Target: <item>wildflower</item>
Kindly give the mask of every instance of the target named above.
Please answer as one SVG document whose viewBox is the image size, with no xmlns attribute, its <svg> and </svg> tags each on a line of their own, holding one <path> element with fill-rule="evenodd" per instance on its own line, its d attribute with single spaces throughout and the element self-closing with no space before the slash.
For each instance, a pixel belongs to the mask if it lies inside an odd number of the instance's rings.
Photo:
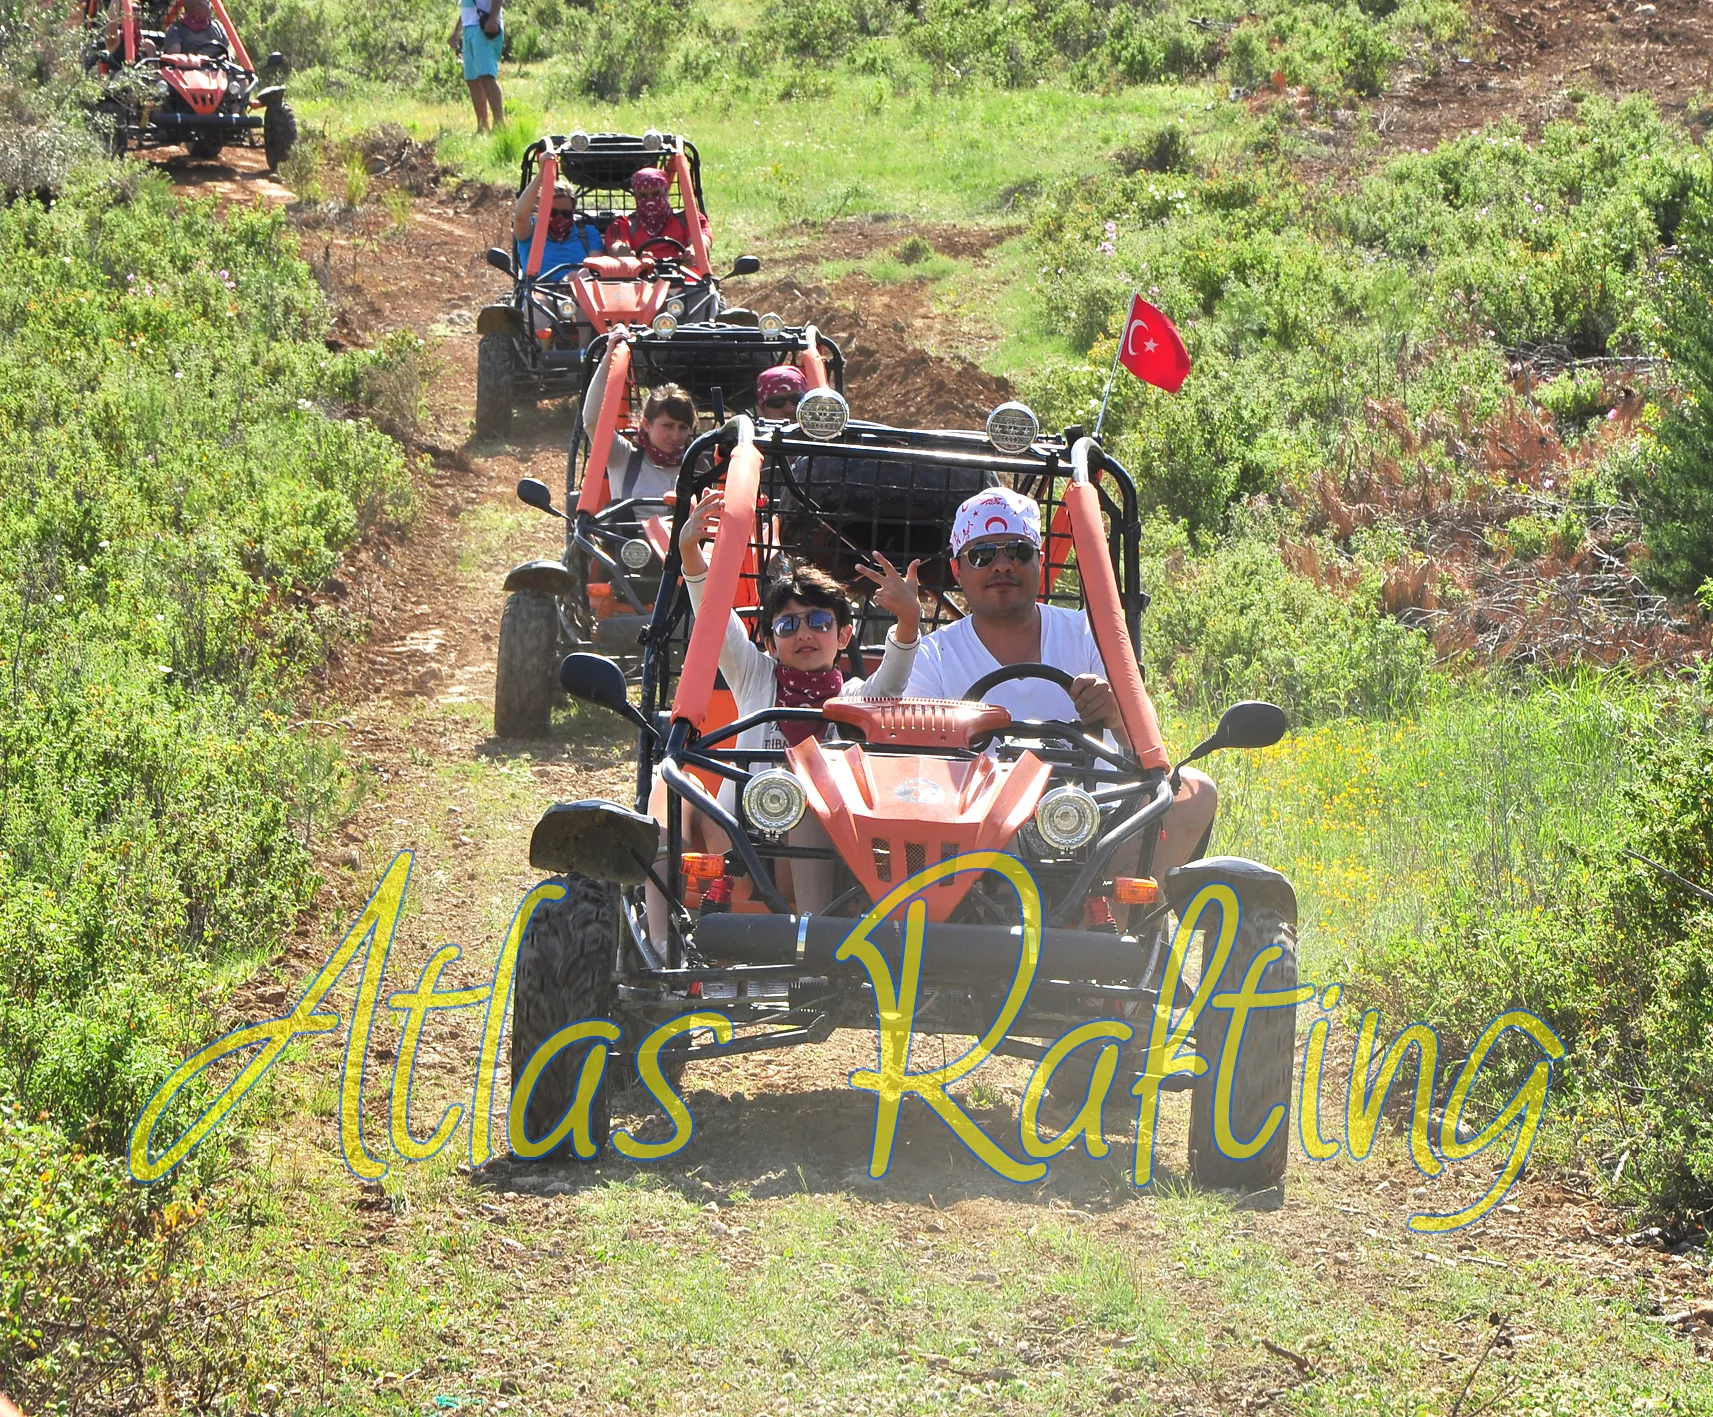
<svg viewBox="0 0 1713 1417">
<path fill-rule="evenodd" d="M 1098 244 L 1097 249 L 1100 254 L 1107 255 L 1111 255 L 1115 254 L 1115 246 L 1109 241 L 1103 241 Z"/>
</svg>

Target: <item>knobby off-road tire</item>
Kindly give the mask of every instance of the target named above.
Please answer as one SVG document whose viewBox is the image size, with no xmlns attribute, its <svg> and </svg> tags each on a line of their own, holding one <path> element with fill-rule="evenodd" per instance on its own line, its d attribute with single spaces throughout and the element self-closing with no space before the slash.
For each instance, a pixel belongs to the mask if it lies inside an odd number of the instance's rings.
<svg viewBox="0 0 1713 1417">
<path fill-rule="evenodd" d="M 494 716 L 495 735 L 503 739 L 538 740 L 548 737 L 556 686 L 554 680 L 559 615 L 553 598 L 539 591 L 516 591 L 507 598 L 500 623 L 496 673 Z"/>
<path fill-rule="evenodd" d="M 223 145 L 219 138 L 191 138 L 185 142 L 186 153 L 192 158 L 201 161 L 207 161 L 217 159 L 222 151 Z"/>
<path fill-rule="evenodd" d="M 618 893 L 613 883 L 569 875 L 564 899 L 539 903 L 521 939 L 515 974 L 510 1063 L 514 1089 L 536 1049 L 558 1030 L 573 1022 L 611 1017 L 612 973 L 618 926 Z M 575 1046 L 558 1055 L 539 1077 L 525 1112 L 525 1129 L 530 1140 L 539 1141 L 561 1122 L 574 1100 L 578 1075 L 587 1052 L 586 1046 Z M 611 1073 L 592 1101 L 589 1120 L 591 1138 L 600 1149 L 610 1136 Z M 577 1159 L 568 1135 L 564 1142 L 544 1159 Z"/>
<path fill-rule="evenodd" d="M 483 438 L 509 435 L 513 425 L 517 357 L 511 336 L 497 332 L 480 336 L 478 351 L 475 421 L 475 434 Z"/>
<path fill-rule="evenodd" d="M 1201 1186 L 1251 1194 L 1277 1187 L 1282 1192 L 1291 1138 L 1290 1109 L 1296 1014 L 1295 1006 L 1252 1010 L 1248 1015 L 1233 1080 L 1230 1113 L 1231 1133 L 1240 1144 L 1254 1138 L 1275 1105 L 1286 1109 L 1268 1145 L 1251 1159 L 1234 1160 L 1221 1152 L 1212 1133 L 1219 1061 L 1232 1016 L 1230 1011 L 1209 1006 L 1198 1018 L 1195 1032 L 1196 1050 L 1208 1063 L 1208 1071 L 1196 1080 L 1192 1093 L 1189 1156 L 1189 1175 Z M 1266 968 L 1258 988 L 1265 993 L 1296 989 L 1298 980 L 1296 923 L 1276 911 L 1244 904 L 1239 932 L 1215 992 L 1239 991 L 1254 959 L 1272 944 L 1280 945 L 1285 953 Z"/>
<path fill-rule="evenodd" d="M 263 121 L 263 138 L 265 155 L 269 171 L 276 171 L 294 147 L 298 137 L 298 126 L 294 111 L 284 101 L 276 101 L 265 106 Z"/>
</svg>

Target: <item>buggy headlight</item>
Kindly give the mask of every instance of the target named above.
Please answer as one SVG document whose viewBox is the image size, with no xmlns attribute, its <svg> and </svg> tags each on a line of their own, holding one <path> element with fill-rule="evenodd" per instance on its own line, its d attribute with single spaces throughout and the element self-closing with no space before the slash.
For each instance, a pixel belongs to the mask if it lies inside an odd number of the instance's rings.
<svg viewBox="0 0 1713 1417">
<path fill-rule="evenodd" d="M 640 571 L 649 565 L 653 555 L 652 549 L 646 539 L 634 538 L 623 543 L 619 554 L 622 564 L 631 571 Z"/>
<path fill-rule="evenodd" d="M 808 390 L 800 399 L 796 411 L 796 418 L 804 433 L 809 437 L 824 441 L 836 438 L 844 431 L 848 421 L 848 405 L 844 397 L 836 391 L 828 388 Z"/>
<path fill-rule="evenodd" d="M 590 146 L 590 137 L 585 131 L 579 129 L 572 133 L 567 142 L 567 148 L 573 152 L 580 153 L 588 151 Z"/>
<path fill-rule="evenodd" d="M 164 98 L 170 98 L 172 93 L 170 85 L 165 80 L 157 80 L 155 84 L 155 92 L 157 97 Z"/>
<path fill-rule="evenodd" d="M 651 152 L 657 152 L 662 150 L 664 145 L 663 135 L 657 130 L 650 128 L 643 136 L 642 143 L 645 150 Z"/>
<path fill-rule="evenodd" d="M 1013 454 L 1025 452 L 1033 445 L 1039 430 L 1038 418 L 1024 403 L 1009 401 L 994 408 L 989 415 L 986 424 L 987 437 L 995 449 L 1001 452 Z"/>
<path fill-rule="evenodd" d="M 680 320 L 685 313 L 685 305 L 683 299 L 678 297 L 674 297 L 666 302 L 665 312 Z"/>
<path fill-rule="evenodd" d="M 1033 816 L 1036 830 L 1047 845 L 1058 851 L 1072 851 L 1087 845 L 1097 834 L 1100 824 L 1099 806 L 1091 795 L 1080 787 L 1066 784 L 1050 790 L 1041 799 Z"/>
<path fill-rule="evenodd" d="M 678 320 L 672 313 L 662 312 L 655 317 L 651 323 L 651 328 L 654 333 L 665 337 L 669 337 L 674 334 L 678 326 Z"/>
<path fill-rule="evenodd" d="M 742 800 L 745 813 L 751 823 L 764 833 L 777 836 L 788 832 L 802 820 L 808 805 L 805 791 L 794 775 L 783 768 L 769 768 L 753 776 L 743 791 Z"/>
<path fill-rule="evenodd" d="M 762 334 L 769 338 L 777 337 L 784 328 L 784 322 L 782 317 L 775 313 L 769 312 L 759 316 L 758 327 Z"/>
<path fill-rule="evenodd" d="M 245 85 L 245 80 L 243 76 L 238 74 L 230 74 L 227 81 L 227 90 L 229 95 L 237 95 L 242 91 Z"/>
</svg>

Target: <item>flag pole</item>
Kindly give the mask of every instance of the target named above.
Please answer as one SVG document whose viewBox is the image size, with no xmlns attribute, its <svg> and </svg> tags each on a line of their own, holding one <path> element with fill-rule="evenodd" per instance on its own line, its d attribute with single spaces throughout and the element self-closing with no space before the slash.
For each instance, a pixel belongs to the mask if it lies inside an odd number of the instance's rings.
<svg viewBox="0 0 1713 1417">
<path fill-rule="evenodd" d="M 1101 404 L 1092 436 L 1098 442 L 1109 402 L 1111 393 L 1124 343 L 1125 335 L 1130 323 L 1130 312 L 1134 307 L 1135 297 L 1139 293 L 1139 289 L 1133 292 L 1132 301 L 1125 312 L 1116 344 L 1112 363 L 1103 393 Z"/>
</svg>

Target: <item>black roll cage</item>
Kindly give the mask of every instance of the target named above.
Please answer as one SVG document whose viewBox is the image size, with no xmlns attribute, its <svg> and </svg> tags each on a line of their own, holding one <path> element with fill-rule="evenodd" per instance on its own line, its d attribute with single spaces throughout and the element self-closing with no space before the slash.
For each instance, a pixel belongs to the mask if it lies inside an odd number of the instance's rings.
<svg viewBox="0 0 1713 1417">
<path fill-rule="evenodd" d="M 657 768 L 668 788 L 664 892 L 670 901 L 682 900 L 683 803 L 685 798 L 728 834 L 736 873 L 750 875 L 759 898 L 776 914 L 788 911 L 769 864 L 776 859 L 837 859 L 836 851 L 756 840 L 742 807 L 742 789 L 757 768 L 784 762 L 783 752 L 722 747 L 748 729 L 769 722 L 829 722 L 818 709 L 772 707 L 698 733 L 688 721 L 670 719 L 674 651 L 684 644 L 690 604 L 683 583 L 677 538 L 694 499 L 722 478 L 725 462 L 741 435 L 737 419 L 692 441 L 683 460 L 661 586 L 643 642 L 640 707 L 652 728 L 638 731 L 636 807 L 646 812 Z M 995 743 L 1003 761 L 1024 751 L 1017 739 L 1035 739 L 1033 748 L 1062 781 L 1075 781 L 1092 791 L 1103 812 L 1103 829 L 1077 860 L 1032 862 L 1048 888 L 1047 923 L 1061 927 L 1074 919 L 1121 844 L 1142 837 L 1141 873 L 1149 872 L 1160 827 L 1173 795 L 1167 772 L 1142 768 L 1127 753 L 1070 724 L 1021 722 L 983 736 L 950 755 L 972 759 Z M 791 487 L 790 466 L 796 458 L 872 458 L 937 467 L 966 466 L 1011 476 L 1011 485 L 1056 507 L 1059 479 L 1069 479 L 1072 436 L 1041 439 L 1025 454 L 997 454 L 981 433 L 908 431 L 852 421 L 836 441 L 811 440 L 795 425 L 764 426 L 753 439 L 763 456 L 764 493 L 771 477 Z M 1109 522 L 1108 552 L 1120 574 L 1121 595 L 1133 645 L 1139 643 L 1140 617 L 1149 600 L 1140 588 L 1139 517 L 1135 488 L 1125 468 L 1096 446 L 1088 470 Z M 668 965 L 681 968 L 695 949 L 675 911 L 669 927 Z M 696 767 L 739 785 L 730 812 L 690 774 Z M 835 911 L 863 893 L 860 886 L 831 903 Z M 921 752 L 867 743 L 869 753 Z M 1063 563 L 1047 563 L 1056 580 Z M 758 507 L 758 532 L 766 514 Z"/>
</svg>

